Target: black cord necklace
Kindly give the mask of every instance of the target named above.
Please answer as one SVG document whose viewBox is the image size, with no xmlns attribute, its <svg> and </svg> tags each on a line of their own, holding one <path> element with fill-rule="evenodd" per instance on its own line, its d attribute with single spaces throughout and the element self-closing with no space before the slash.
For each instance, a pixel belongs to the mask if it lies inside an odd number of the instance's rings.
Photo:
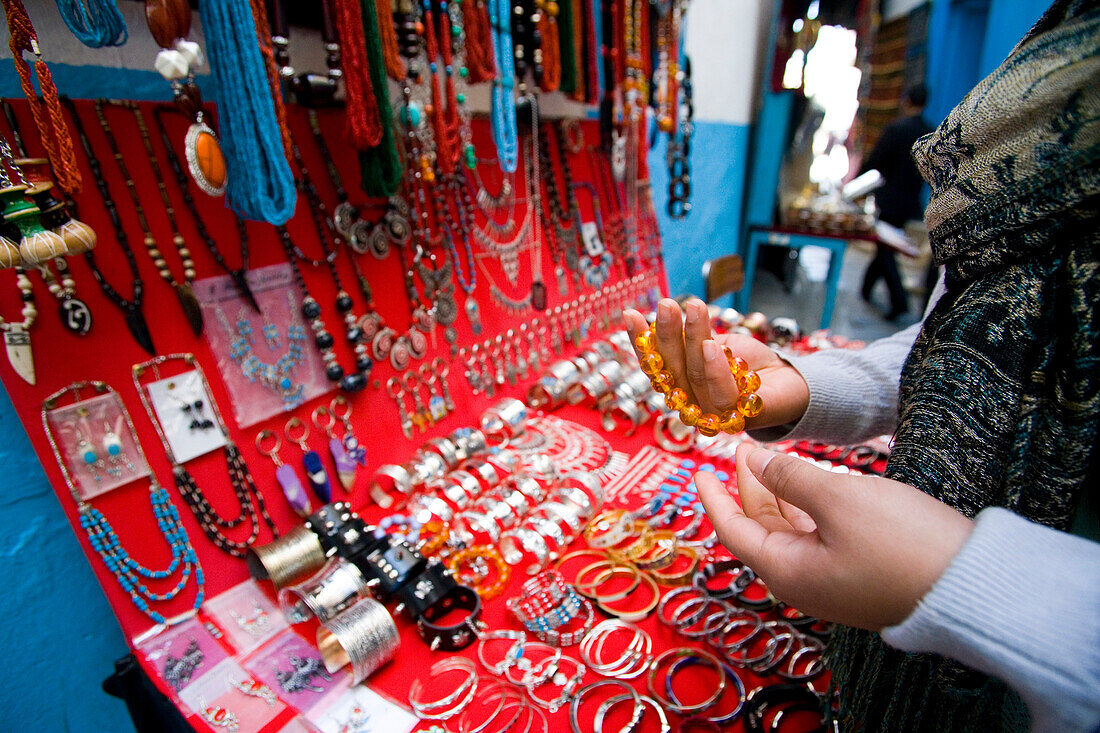
<svg viewBox="0 0 1100 733">
<path fill-rule="evenodd" d="M 354 300 L 344 288 L 335 263 L 336 251 L 342 242 L 340 235 L 331 227 L 331 220 L 306 167 L 297 144 L 292 139 L 291 146 L 292 154 L 300 173 L 297 179 L 298 188 L 306 200 L 323 253 L 322 261 L 327 267 L 337 291 L 335 305 L 344 323 L 346 341 L 353 347 L 356 358 L 354 372 L 348 373 L 336 361 L 330 345 L 326 360 L 326 374 L 331 381 L 336 382 L 347 392 L 355 393 L 366 387 L 374 363 L 360 323 L 360 318 L 353 312 Z M 321 262 L 308 257 L 291 241 L 284 227 L 280 229 L 280 237 L 285 247 L 288 242 L 294 257 L 309 262 L 315 266 L 321 266 Z M 303 315 L 312 321 L 316 318 L 305 313 L 305 300 L 303 300 Z M 323 331 L 314 328 L 320 349 L 320 336 Z M 298 262 L 292 262 L 298 273 Z M 309 297 L 320 310 L 318 302 Z M 308 296 L 303 283 L 303 294 Z M 329 333 L 326 342 L 332 341 Z"/>
<path fill-rule="evenodd" d="M 173 148 L 162 116 L 167 113 L 182 114 L 174 107 L 165 105 L 154 109 L 153 115 L 166 151 L 169 164 L 180 190 L 184 203 L 191 215 L 200 238 L 220 269 L 230 277 L 239 295 L 259 314 L 260 308 L 248 283 L 246 275 L 249 268 L 249 242 L 245 222 L 239 216 L 235 218 L 239 235 L 241 267 L 234 269 L 229 266 L 210 233 L 197 207 L 189 189 L 187 176 L 176 153 Z"/>
<path fill-rule="evenodd" d="M 67 97 L 60 97 L 70 114 L 92 171 L 94 180 L 114 229 L 118 243 L 124 254 L 132 277 L 130 298 L 126 299 L 108 282 L 97 264 L 94 250 L 88 250 L 84 256 L 93 275 L 107 299 L 122 312 L 128 329 L 137 343 L 152 356 L 156 354 L 150 330 L 142 310 L 144 291 L 144 284 L 137 266 L 137 262 L 104 176 L 101 165 L 96 157 L 80 117 L 72 101 Z"/>
</svg>

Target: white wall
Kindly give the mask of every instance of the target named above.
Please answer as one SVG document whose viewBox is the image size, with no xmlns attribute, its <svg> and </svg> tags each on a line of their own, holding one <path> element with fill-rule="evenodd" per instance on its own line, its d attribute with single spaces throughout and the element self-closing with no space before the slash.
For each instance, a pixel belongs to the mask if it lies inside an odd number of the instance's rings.
<svg viewBox="0 0 1100 733">
<path fill-rule="evenodd" d="M 692 0 L 687 14 L 685 44 L 692 62 L 695 114 L 697 120 L 747 125 L 752 122 L 754 101 L 763 57 L 758 51 L 766 43 L 773 2 L 769 0 Z"/>
</svg>

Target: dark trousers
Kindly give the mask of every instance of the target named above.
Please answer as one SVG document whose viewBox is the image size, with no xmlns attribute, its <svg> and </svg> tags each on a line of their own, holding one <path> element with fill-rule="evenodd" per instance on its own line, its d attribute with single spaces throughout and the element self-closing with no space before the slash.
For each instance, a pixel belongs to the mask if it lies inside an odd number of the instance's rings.
<svg viewBox="0 0 1100 733">
<path fill-rule="evenodd" d="M 869 299 L 872 289 L 880 278 L 884 279 L 887 285 L 890 297 L 892 314 L 896 315 L 908 312 L 908 295 L 902 283 L 894 251 L 888 247 L 878 244 L 876 254 L 866 270 L 861 289 L 864 299 Z"/>
</svg>

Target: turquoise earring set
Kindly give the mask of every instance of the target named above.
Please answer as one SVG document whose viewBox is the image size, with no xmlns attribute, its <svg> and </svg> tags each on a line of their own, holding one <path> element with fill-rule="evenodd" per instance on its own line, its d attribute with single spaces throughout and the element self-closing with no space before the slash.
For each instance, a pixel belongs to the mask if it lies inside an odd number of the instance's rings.
<svg viewBox="0 0 1100 733">
<path fill-rule="evenodd" d="M 123 465 L 133 472 L 134 468 L 132 462 L 124 455 L 122 440 L 118 433 L 105 422 L 104 427 L 105 431 L 101 440 L 102 455 L 97 451 L 95 446 L 89 438 L 81 432 L 77 446 L 81 460 L 93 473 L 94 479 L 98 484 L 101 480 L 98 470 L 103 470 L 116 479 L 121 475 Z"/>
</svg>

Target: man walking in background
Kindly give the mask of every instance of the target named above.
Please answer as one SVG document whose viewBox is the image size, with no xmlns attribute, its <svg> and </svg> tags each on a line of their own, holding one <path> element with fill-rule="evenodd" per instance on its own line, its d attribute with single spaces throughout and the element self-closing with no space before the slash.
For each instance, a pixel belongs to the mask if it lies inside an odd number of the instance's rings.
<svg viewBox="0 0 1100 733">
<path fill-rule="evenodd" d="M 880 171 L 885 183 L 875 194 L 880 220 L 901 229 L 908 220 L 924 218 L 920 195 L 923 181 L 912 158 L 911 149 L 916 140 L 932 131 L 932 127 L 924 120 L 921 114 L 927 102 L 927 89 L 922 85 L 917 85 L 907 91 L 902 102 L 900 118 L 887 126 L 862 166 L 861 173 L 874 169 Z M 872 289 L 880 278 L 884 279 L 889 290 L 891 309 L 885 317 L 893 322 L 909 311 L 908 295 L 902 283 L 894 251 L 883 244 L 877 244 L 877 253 L 867 268 L 862 284 L 861 293 L 864 300 L 870 302 Z"/>
</svg>

